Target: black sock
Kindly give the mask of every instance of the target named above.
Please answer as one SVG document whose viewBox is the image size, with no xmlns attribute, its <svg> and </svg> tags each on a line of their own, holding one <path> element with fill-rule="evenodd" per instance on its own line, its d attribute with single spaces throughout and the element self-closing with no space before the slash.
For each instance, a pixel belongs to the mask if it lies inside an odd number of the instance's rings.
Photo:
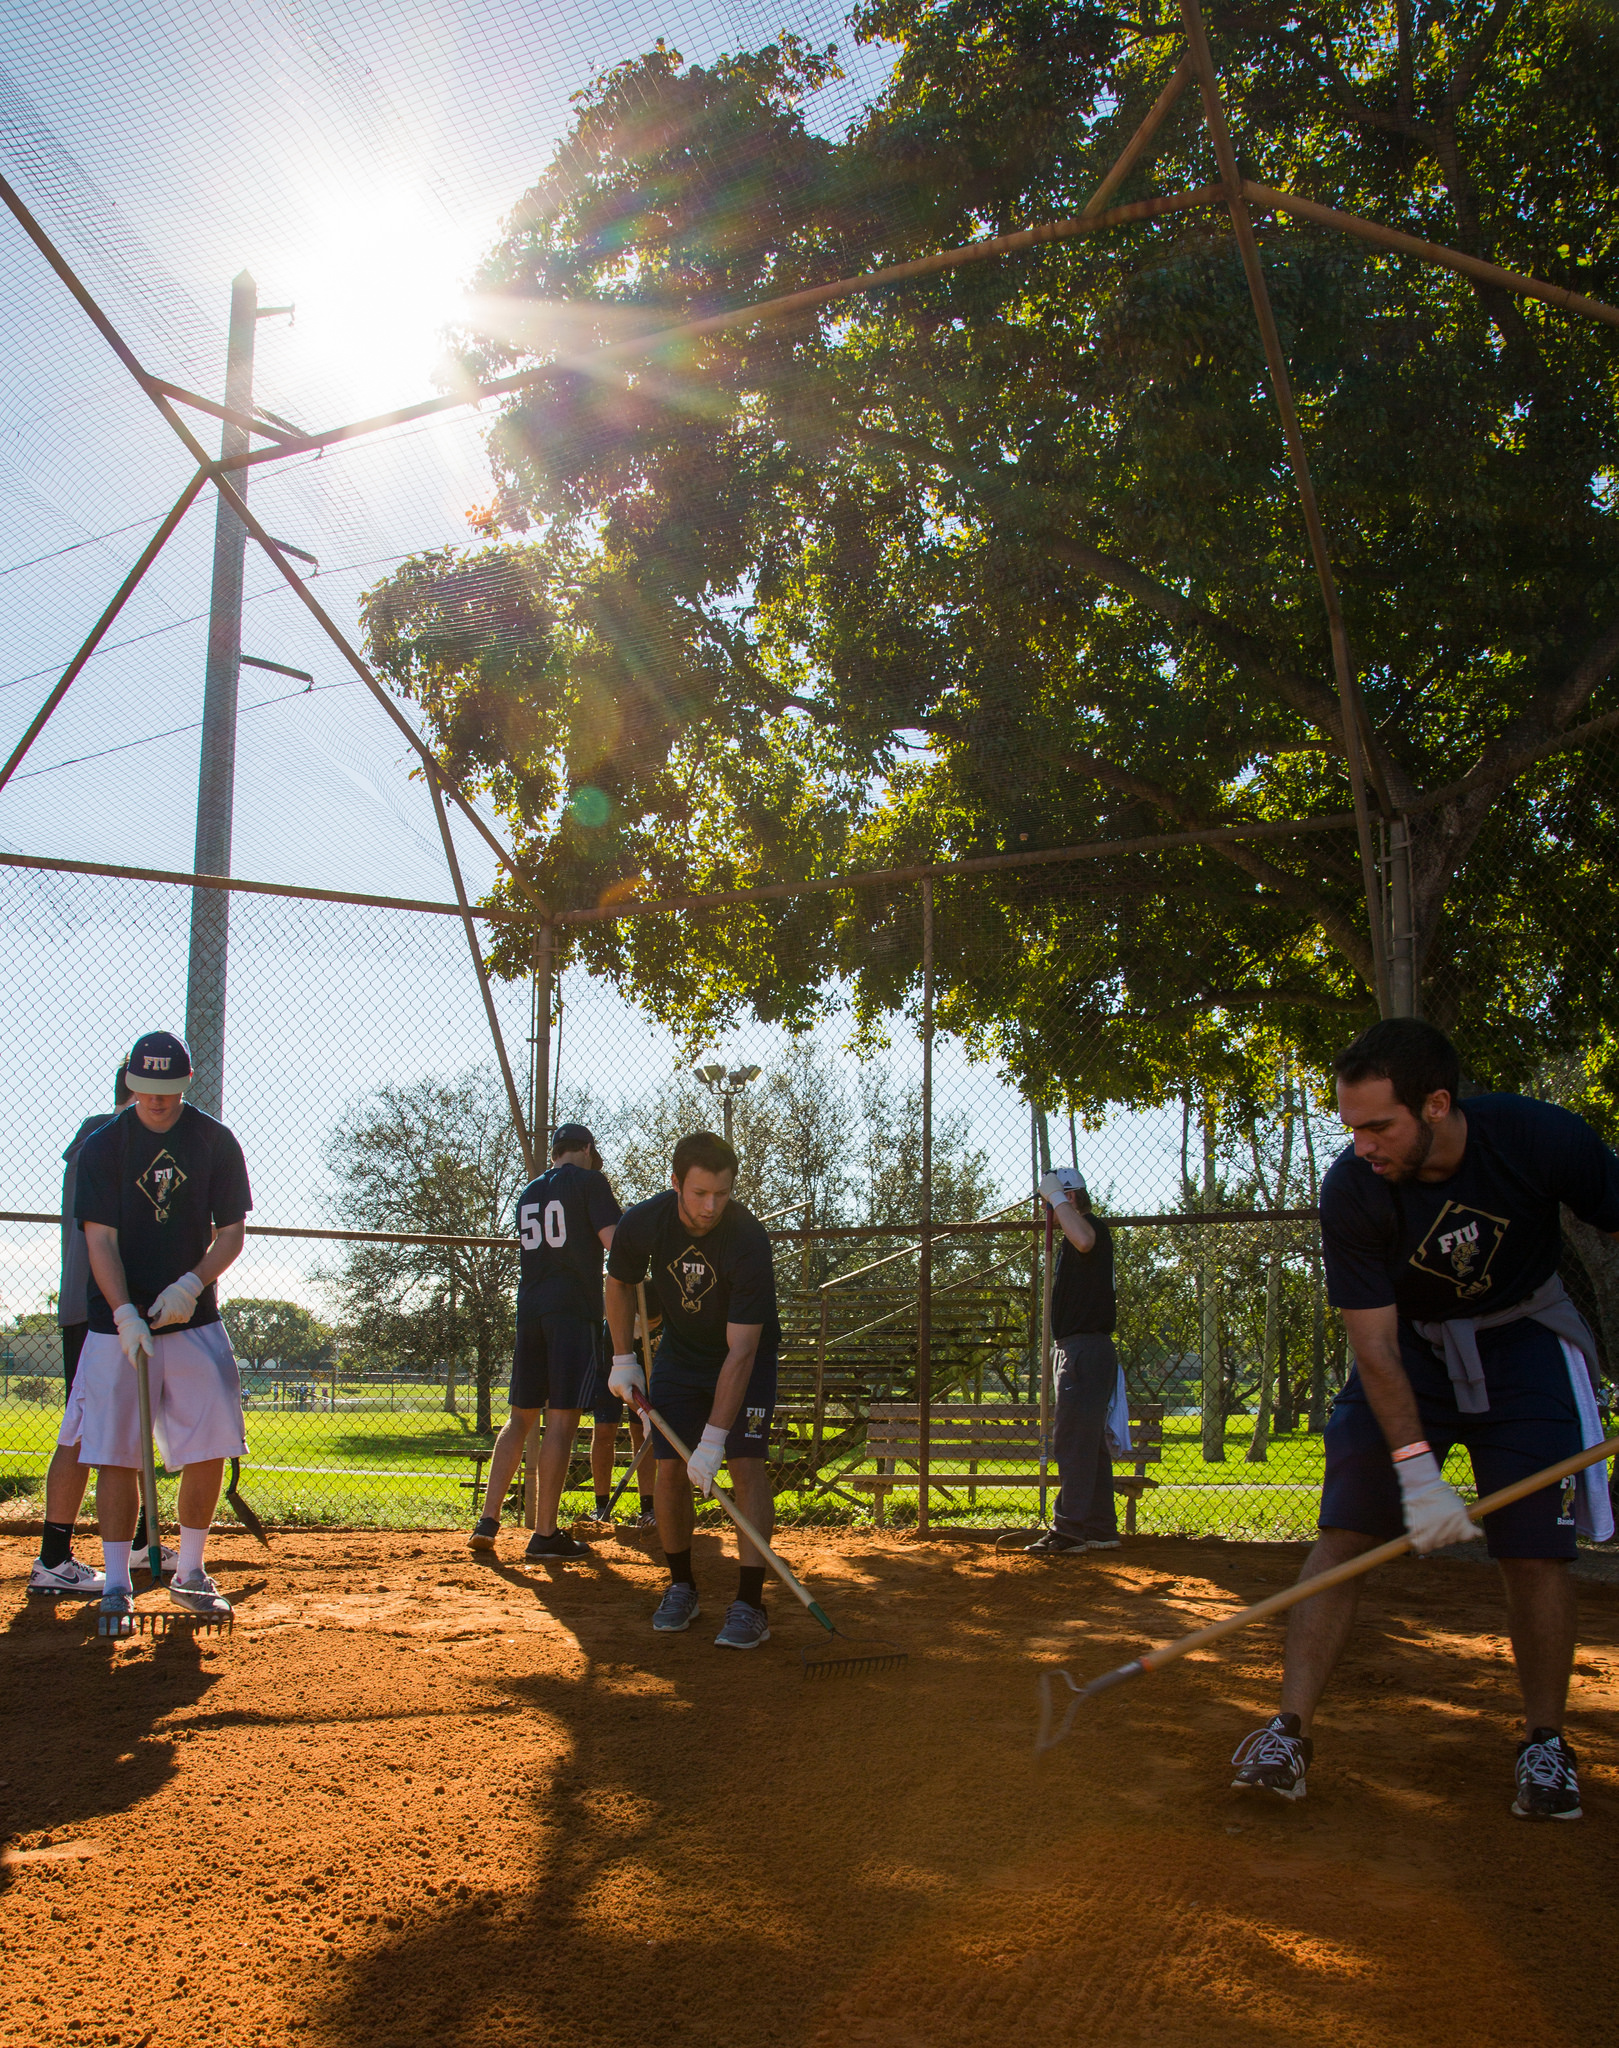
<svg viewBox="0 0 1619 2048">
<path fill-rule="evenodd" d="M 598 1520 L 605 1519 L 609 1503 L 610 1495 L 605 1491 L 598 1491 L 595 1496 L 596 1507 Z"/>
<path fill-rule="evenodd" d="M 666 1551 L 665 1556 L 670 1575 L 671 1584 L 685 1584 L 695 1586 L 691 1562 L 692 1553 L 689 1547 L 680 1551 Z"/>
<path fill-rule="evenodd" d="M 639 1495 L 641 1513 L 646 1514 L 652 1514 L 655 1510 L 655 1498 L 653 1494 L 644 1492 Z"/>
<path fill-rule="evenodd" d="M 131 1540 L 132 1550 L 139 1551 L 148 1548 L 148 1540 L 144 1505 L 139 1512 L 136 1527 Z"/>
<path fill-rule="evenodd" d="M 70 1556 L 73 1525 L 46 1521 L 43 1526 L 40 1556 L 42 1563 L 48 1568 L 58 1567 Z"/>
<path fill-rule="evenodd" d="M 741 1566 L 739 1574 L 739 1588 L 737 1598 L 754 1608 L 763 1610 L 763 1590 L 766 1568 L 762 1566 Z"/>
</svg>

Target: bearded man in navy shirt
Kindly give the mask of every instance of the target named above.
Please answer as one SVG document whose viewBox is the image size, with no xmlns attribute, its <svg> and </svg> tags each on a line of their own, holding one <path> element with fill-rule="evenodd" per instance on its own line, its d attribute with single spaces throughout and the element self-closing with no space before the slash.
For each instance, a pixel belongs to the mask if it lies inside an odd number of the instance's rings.
<svg viewBox="0 0 1619 2048">
<path fill-rule="evenodd" d="M 1414 1019 L 1390 1019 L 1373 1026 L 1335 1059 L 1339 1111 L 1355 1138 L 1323 1178 L 1320 1215 L 1329 1298 L 1341 1312 L 1355 1364 L 1327 1422 L 1320 1534 L 1302 1576 L 1322 1572 L 1406 1531 L 1419 1553 L 1482 1536 L 1502 1573 L 1524 1714 L 1512 1812 L 1527 1819 L 1578 1820 L 1581 1812 L 1575 1759 L 1561 1732 L 1575 1645 L 1575 1593 L 1568 1574 L 1579 1531 L 1605 1541 L 1614 1530 L 1603 1466 L 1546 1487 L 1474 1524 L 1441 1469 L 1452 1446 L 1467 1446 L 1479 1495 L 1495 1491 L 1599 1442 L 1596 1342 L 1558 1279 L 1562 1203 L 1595 1228 L 1619 1237 L 1619 1160 L 1581 1118 L 1554 1105 L 1507 1093 L 1460 1097 L 1459 1056 L 1441 1031 Z M 1360 1586 L 1357 1579 L 1291 1610 L 1280 1712 L 1237 1749 L 1235 1786 L 1296 1799 L 1304 1794 L 1313 1712 L 1350 1637 Z"/>
</svg>

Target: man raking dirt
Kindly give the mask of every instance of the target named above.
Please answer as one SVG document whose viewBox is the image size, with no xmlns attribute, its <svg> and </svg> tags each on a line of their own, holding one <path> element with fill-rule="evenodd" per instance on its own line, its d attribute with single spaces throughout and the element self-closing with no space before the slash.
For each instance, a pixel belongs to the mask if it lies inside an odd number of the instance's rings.
<svg viewBox="0 0 1619 2048">
<path fill-rule="evenodd" d="M 1355 1138 L 1323 1178 L 1320 1213 L 1329 1298 L 1342 1312 L 1355 1365 L 1327 1423 L 1319 1538 L 1303 1571 L 1307 1579 L 1352 1560 L 1406 1531 L 1420 1553 L 1483 1535 L 1502 1574 L 1525 1717 L 1512 1811 L 1523 1818 L 1575 1820 L 1581 1813 L 1575 1758 L 1562 1733 L 1575 1641 L 1575 1591 L 1568 1574 L 1579 1531 L 1606 1541 L 1614 1527 L 1601 1463 L 1485 1516 L 1481 1531 L 1441 1472 L 1451 1447 L 1466 1444 L 1480 1494 L 1493 1493 L 1600 1442 L 1594 1339 L 1559 1281 L 1560 1204 L 1609 1235 L 1619 1235 L 1619 1161 L 1582 1119 L 1556 1106 L 1507 1093 L 1460 1098 L 1459 1056 L 1441 1031 L 1412 1019 L 1375 1024 L 1334 1061 L 1340 1112 Z M 1311 1718 L 1351 1633 L 1360 1587 L 1358 1578 L 1306 1601 L 1290 1612 L 1280 1712 L 1238 1746 L 1236 1787 L 1300 1799 L 1312 1757 Z"/>
<path fill-rule="evenodd" d="M 738 1507 L 767 1541 L 773 1527 L 773 1496 L 766 1462 L 780 1338 L 771 1242 L 764 1228 L 732 1195 L 738 1161 L 729 1143 L 710 1132 L 682 1137 L 673 1152 L 670 1189 L 627 1210 L 615 1235 L 607 1264 L 606 1308 L 614 1349 L 610 1388 L 623 1399 L 647 1398 L 686 1443 L 696 1446 L 684 1462 L 661 1431 L 654 1430 L 656 1516 L 671 1583 L 652 1621 L 658 1632 L 683 1632 L 701 1613 L 690 1559 L 695 1510 L 690 1487 L 710 1495 L 722 1463 L 728 1465 Z M 733 1649 L 754 1649 L 770 1638 L 762 1592 L 767 1560 L 739 1529 L 740 1585 L 715 1643 Z M 663 1316 L 662 1334 L 652 1365 L 650 1391 L 633 1350 L 637 1284 L 645 1280 L 656 1293 Z"/>
</svg>

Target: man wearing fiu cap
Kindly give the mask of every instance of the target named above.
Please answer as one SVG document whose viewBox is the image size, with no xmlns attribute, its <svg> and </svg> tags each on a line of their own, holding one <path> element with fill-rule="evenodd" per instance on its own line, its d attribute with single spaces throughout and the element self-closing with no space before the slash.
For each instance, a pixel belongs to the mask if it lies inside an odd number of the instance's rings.
<svg viewBox="0 0 1619 2048">
<path fill-rule="evenodd" d="M 1026 1548 L 1039 1555 L 1120 1548 L 1111 1465 L 1115 1446 L 1128 1453 L 1128 1403 L 1113 1337 L 1116 1315 L 1113 1242 L 1107 1224 L 1093 1213 L 1084 1177 L 1076 1167 L 1063 1167 L 1044 1174 L 1038 1187 L 1064 1237 L 1052 1280 L 1051 1330 L 1059 1356 L 1055 1390 L 1054 1446 L 1061 1483 L 1052 1528 Z"/>
<path fill-rule="evenodd" d="M 552 1139 L 552 1166 L 521 1191 L 517 1205 L 520 1260 L 516 1334 L 508 1419 L 493 1447 L 484 1510 L 470 1539 L 475 1552 L 495 1550 L 503 1502 L 530 1428 L 543 1410 L 547 1419 L 536 1472 L 536 1526 L 524 1558 L 537 1562 L 584 1558 L 589 1547 L 558 1528 L 557 1516 L 583 1409 L 594 1407 L 606 1380 L 602 1368 L 603 1262 L 622 1211 L 608 1181 L 592 1133 L 580 1123 L 559 1125 Z"/>
<path fill-rule="evenodd" d="M 187 1047 L 173 1034 L 153 1031 L 137 1040 L 125 1068 L 134 1104 L 86 1142 L 79 1159 L 74 1211 L 88 1244 L 88 1328 L 58 1442 L 79 1445 L 79 1461 L 98 1469 L 97 1504 L 106 1576 L 102 1612 L 127 1615 L 132 1609 L 130 1558 L 142 1454 L 135 1366 L 147 1354 L 154 1434 L 163 1465 L 179 1472 L 179 1560 L 169 1595 L 176 1607 L 205 1615 L 230 1611 L 204 1567 L 204 1550 L 227 1459 L 246 1453 L 239 1376 L 215 1300 L 215 1282 L 241 1253 L 251 1196 L 242 1150 L 232 1131 L 183 1100 L 193 1072 Z"/>
</svg>

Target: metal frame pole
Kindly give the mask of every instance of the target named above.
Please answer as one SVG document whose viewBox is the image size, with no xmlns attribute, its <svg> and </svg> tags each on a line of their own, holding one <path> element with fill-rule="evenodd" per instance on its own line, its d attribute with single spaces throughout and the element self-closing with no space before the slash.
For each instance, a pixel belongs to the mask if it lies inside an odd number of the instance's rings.
<svg viewBox="0 0 1619 2048">
<path fill-rule="evenodd" d="M 1276 406 L 1298 492 L 1312 558 L 1326 613 L 1360 853 L 1373 969 L 1373 988 L 1381 1015 L 1388 1016 L 1391 1007 L 1383 903 L 1372 840 L 1365 780 L 1378 774 L 1365 709 L 1360 694 L 1309 465 L 1297 419 L 1288 367 L 1276 326 L 1253 226 L 1225 117 L 1223 102 L 1197 0 L 1180 0 L 1189 48 L 1199 79 L 1205 115 L 1258 326 Z M 1379 786 L 1377 793 L 1386 810 L 1386 794 Z"/>
<path fill-rule="evenodd" d="M 918 1296 L 918 1535 L 925 1535 L 930 1527 L 930 1436 L 932 1393 L 932 1282 L 933 1234 L 932 1145 L 934 1005 L 934 887 L 931 875 L 921 882 L 923 999 L 922 1039 L 921 1217 Z"/>
<path fill-rule="evenodd" d="M 427 780 L 472 959 L 525 1168 L 531 1178 L 536 1171 L 534 1150 L 523 1107 L 511 1070 L 478 939 L 437 778 L 430 770 Z"/>
<path fill-rule="evenodd" d="M 247 531 L 236 512 L 221 496 L 217 504 L 196 814 L 194 871 L 226 876 L 231 866 L 235 761 Z M 229 893 L 200 889 L 192 892 L 185 1029 L 195 1077 L 190 1097 L 198 1108 L 217 1119 L 222 1113 L 230 906 Z M 255 281 L 245 269 L 233 281 L 228 335 L 225 404 L 238 415 L 251 415 L 258 303 Z M 221 433 L 221 462 L 250 447 L 248 426 L 226 419 Z"/>
</svg>

